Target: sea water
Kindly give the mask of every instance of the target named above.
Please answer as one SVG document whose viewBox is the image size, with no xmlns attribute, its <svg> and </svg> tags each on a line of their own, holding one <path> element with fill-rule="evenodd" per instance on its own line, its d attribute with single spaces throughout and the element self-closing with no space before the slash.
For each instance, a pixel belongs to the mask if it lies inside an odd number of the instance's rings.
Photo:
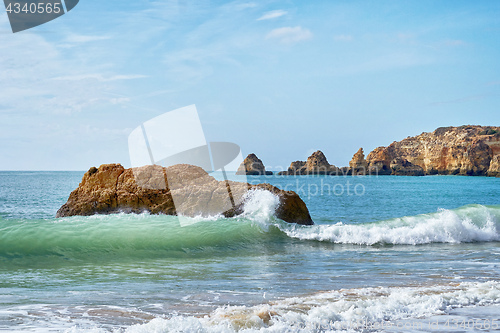
<svg viewBox="0 0 500 333">
<path fill-rule="evenodd" d="M 334 176 L 248 176 L 248 181 L 255 183 L 267 182 L 284 189 L 296 191 L 305 201 L 316 224 L 312 226 L 289 225 L 273 216 L 279 200 L 268 192 L 256 191 L 249 196 L 242 216 L 231 218 L 216 217 L 195 219 L 193 224 L 182 227 L 176 217 L 150 214 L 118 214 L 54 219 L 55 214 L 81 179 L 83 172 L 0 172 L 0 331 L 29 332 L 328 332 L 344 331 L 431 332 L 500 331 L 500 178 L 441 176 L 411 177 L 375 176 L 352 177 Z M 245 178 L 230 176 L 234 181 Z"/>
</svg>

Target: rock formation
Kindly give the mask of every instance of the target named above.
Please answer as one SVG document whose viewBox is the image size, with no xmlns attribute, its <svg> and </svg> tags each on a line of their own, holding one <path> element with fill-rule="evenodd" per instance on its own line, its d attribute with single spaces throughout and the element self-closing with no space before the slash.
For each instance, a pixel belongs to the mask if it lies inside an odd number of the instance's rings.
<svg viewBox="0 0 500 333">
<path fill-rule="evenodd" d="M 349 163 L 349 168 L 348 173 L 354 175 L 367 175 L 368 173 L 368 164 L 365 159 L 363 148 L 360 148 L 353 156 L 352 160 Z"/>
<path fill-rule="evenodd" d="M 305 175 L 316 174 L 339 175 L 410 175 L 415 176 L 440 174 L 447 175 L 500 176 L 500 127 L 490 126 L 475 126 L 470 125 L 457 127 L 441 127 L 432 132 L 424 133 L 414 137 L 410 137 L 398 142 L 394 142 L 388 146 L 375 148 L 365 159 L 362 147 L 355 153 L 348 167 L 338 168 L 329 164 L 322 152 L 318 151 L 312 154 L 306 162 L 302 161 L 293 161 L 287 171 L 281 171 L 278 175 Z"/>
<path fill-rule="evenodd" d="M 239 167 L 236 173 L 238 175 L 271 175 L 274 174 L 270 171 L 266 171 L 263 163 L 256 155 L 252 153 L 247 156 L 243 162 Z"/>
<path fill-rule="evenodd" d="M 287 222 L 308 225 L 313 224 L 306 205 L 294 191 L 284 191 L 268 184 L 250 185 L 245 183 L 217 181 L 201 168 L 185 164 L 176 165 L 166 168 L 159 166 L 146 166 L 138 168 L 125 169 L 119 164 L 106 164 L 97 168 L 93 167 L 85 173 L 80 184 L 70 195 L 68 200 L 57 212 L 57 217 L 80 215 L 107 214 L 122 212 L 129 213 L 141 213 L 145 211 L 155 214 L 194 216 L 204 216 L 220 214 L 227 216 L 233 216 L 242 212 L 246 194 L 253 189 L 260 189 L 270 191 L 279 197 L 279 204 L 275 216 Z"/>
<path fill-rule="evenodd" d="M 500 127 L 466 126 L 446 127 L 438 128 L 434 132 L 424 133 L 414 137 L 410 137 L 398 142 L 394 142 L 387 147 L 379 147 L 373 150 L 367 157 L 368 169 L 370 174 L 394 174 L 399 175 L 420 174 L 419 166 L 423 173 L 429 175 L 435 174 L 454 175 L 497 176 L 499 171 L 498 160 L 500 153 Z"/>
<path fill-rule="evenodd" d="M 339 173 L 339 169 L 335 166 L 329 164 L 325 156 L 322 152 L 318 150 L 308 157 L 307 162 L 299 161 L 292 162 L 290 166 L 286 172 L 280 172 L 279 175 L 335 175 Z"/>
<path fill-rule="evenodd" d="M 307 161 L 305 165 L 305 170 L 304 174 L 315 174 L 324 175 L 333 174 L 337 174 L 338 168 L 333 165 L 330 165 L 325 156 L 322 152 L 318 150 L 308 157 Z"/>
<path fill-rule="evenodd" d="M 405 159 L 400 157 L 398 157 L 391 161 L 390 166 L 393 175 L 412 176 L 424 176 L 425 174 L 423 168 L 417 165 L 412 164 L 412 163 Z"/>
<path fill-rule="evenodd" d="M 287 171 L 282 171 L 277 174 L 279 175 L 300 175 L 301 169 L 302 171 L 305 166 L 306 162 L 304 161 L 293 161 Z"/>
<path fill-rule="evenodd" d="M 499 155 L 495 155 L 492 159 L 488 170 L 487 175 L 491 177 L 500 177 L 500 153 Z"/>
</svg>

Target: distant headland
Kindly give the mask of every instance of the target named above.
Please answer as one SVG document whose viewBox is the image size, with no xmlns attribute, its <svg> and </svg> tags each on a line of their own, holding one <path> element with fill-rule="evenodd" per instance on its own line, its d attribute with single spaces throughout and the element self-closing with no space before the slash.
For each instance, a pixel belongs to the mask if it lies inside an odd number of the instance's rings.
<svg viewBox="0 0 500 333">
<path fill-rule="evenodd" d="M 278 175 L 404 175 L 408 176 L 441 175 L 459 175 L 500 177 L 500 127 L 494 126 L 486 126 L 467 125 L 458 127 L 441 127 L 432 132 L 425 132 L 417 136 L 407 138 L 397 142 L 395 141 L 388 146 L 375 148 L 365 159 L 363 148 L 358 149 L 347 167 L 338 167 L 331 165 L 321 151 L 316 151 L 305 161 L 293 161 L 287 171 L 280 171 Z M 254 175 L 269 174 L 261 160 L 254 154 L 250 154 L 240 166 L 238 174 Z"/>
</svg>

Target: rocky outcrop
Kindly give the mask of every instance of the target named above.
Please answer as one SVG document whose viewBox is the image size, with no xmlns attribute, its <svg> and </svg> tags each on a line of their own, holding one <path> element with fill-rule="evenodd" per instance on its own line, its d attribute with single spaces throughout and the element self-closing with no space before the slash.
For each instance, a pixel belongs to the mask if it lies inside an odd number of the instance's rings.
<svg viewBox="0 0 500 333">
<path fill-rule="evenodd" d="M 254 153 L 248 155 L 239 167 L 236 173 L 238 175 L 271 175 L 274 174 L 270 171 L 266 171 L 265 167 L 263 163 Z"/>
<path fill-rule="evenodd" d="M 390 167 L 392 171 L 392 175 L 411 176 L 424 176 L 425 174 L 423 168 L 417 165 L 415 165 L 403 158 L 399 157 L 391 161 L 390 166 Z"/>
<path fill-rule="evenodd" d="M 322 152 L 318 150 L 308 157 L 307 161 L 305 165 L 305 169 L 304 173 L 309 175 L 314 174 L 322 175 L 337 174 L 339 169 L 334 165 L 330 165 L 325 156 Z"/>
<path fill-rule="evenodd" d="M 488 176 L 493 177 L 500 177 L 500 154 L 494 156 L 491 161 L 490 164 L 488 171 Z"/>
<path fill-rule="evenodd" d="M 420 173 L 418 166 L 428 175 L 436 174 L 453 175 L 473 175 L 477 176 L 490 175 L 497 175 L 498 168 L 495 164 L 500 154 L 500 127 L 466 126 L 446 127 L 439 128 L 432 132 L 424 133 L 414 137 L 410 137 L 398 142 L 394 142 L 387 147 L 379 147 L 373 150 L 367 157 L 368 169 L 370 174 L 409 174 Z"/>
<path fill-rule="evenodd" d="M 299 175 L 302 173 L 301 172 L 305 166 L 306 162 L 304 161 L 293 161 L 287 171 L 284 171 L 278 172 L 278 175 Z"/>
<path fill-rule="evenodd" d="M 97 168 L 93 167 L 85 173 L 79 186 L 70 195 L 68 201 L 57 211 L 57 217 L 80 215 L 107 214 L 122 212 L 129 213 L 140 213 L 147 211 L 153 214 L 158 214 L 192 216 L 204 216 L 222 214 L 229 216 L 234 216 L 242 212 L 246 196 L 250 190 L 260 189 L 270 191 L 279 197 L 279 205 L 276 210 L 276 217 L 288 222 L 309 225 L 313 224 L 311 217 L 305 204 L 294 191 L 284 191 L 268 184 L 250 185 L 245 183 L 217 181 L 201 168 L 195 166 L 183 164 L 176 165 L 166 168 L 154 165 L 137 168 L 125 169 L 119 164 L 106 164 Z"/>
<path fill-rule="evenodd" d="M 360 148 L 353 156 L 353 157 L 349 163 L 349 174 L 356 175 L 364 175 L 368 174 L 368 164 L 365 159 L 363 148 Z"/>
<path fill-rule="evenodd" d="M 390 152 L 392 150 L 388 147 L 386 148 L 384 147 L 378 147 L 368 154 L 367 158 L 368 170 L 370 175 L 374 174 L 379 175 L 389 175 L 393 172 L 390 166 L 390 163 L 394 158 Z"/>
<path fill-rule="evenodd" d="M 286 172 L 280 172 L 279 175 L 336 175 L 341 171 L 335 166 L 329 164 L 325 156 L 322 152 L 318 150 L 308 157 L 307 162 L 299 161 L 292 162 L 290 166 Z"/>
</svg>

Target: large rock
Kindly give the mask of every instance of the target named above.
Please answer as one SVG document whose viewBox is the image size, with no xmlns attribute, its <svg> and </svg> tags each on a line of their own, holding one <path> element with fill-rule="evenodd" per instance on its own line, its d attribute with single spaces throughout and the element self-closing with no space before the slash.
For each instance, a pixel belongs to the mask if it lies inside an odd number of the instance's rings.
<svg viewBox="0 0 500 333">
<path fill-rule="evenodd" d="M 403 158 L 399 157 L 391 161 L 390 167 L 392 171 L 392 175 L 411 176 L 424 176 L 425 174 L 423 168 L 417 165 L 415 165 Z"/>
<path fill-rule="evenodd" d="M 318 150 L 308 157 L 307 161 L 305 165 L 305 170 L 304 174 L 317 174 L 322 175 L 337 174 L 338 169 L 335 165 L 330 165 L 325 156 L 322 152 Z"/>
<path fill-rule="evenodd" d="M 497 155 L 491 160 L 490 165 L 488 171 L 488 176 L 495 177 L 500 177 L 500 155 Z"/>
<path fill-rule="evenodd" d="M 245 183 L 217 181 L 202 169 L 195 166 L 183 164 L 176 165 L 166 168 L 159 166 L 146 166 L 138 168 L 126 169 L 119 164 L 101 165 L 98 169 L 94 167 L 85 173 L 79 186 L 70 195 L 68 200 L 57 212 L 57 217 L 80 215 L 107 214 L 123 212 L 128 213 L 141 213 L 147 211 L 153 214 L 161 214 L 172 215 L 181 214 L 185 216 L 204 216 L 220 214 L 231 216 L 241 213 L 249 190 L 260 189 L 270 191 L 279 197 L 279 204 L 275 216 L 287 222 L 308 225 L 314 224 L 305 204 L 294 191 L 284 191 L 268 184 L 250 185 Z M 229 186 L 231 195 L 227 195 Z"/>
<path fill-rule="evenodd" d="M 349 173 L 353 175 L 367 175 L 368 173 L 368 164 L 365 159 L 363 148 L 360 148 L 353 156 L 353 157 L 349 163 L 349 169 L 350 167 Z"/>
<path fill-rule="evenodd" d="M 392 150 L 391 146 L 387 147 L 388 148 L 383 147 L 379 147 L 374 149 L 373 151 L 369 153 L 366 160 L 367 160 L 369 174 L 380 175 L 389 175 L 393 172 L 390 166 L 391 161 L 396 157 L 392 157 Z"/>
<path fill-rule="evenodd" d="M 282 171 L 277 174 L 279 175 L 300 175 L 302 171 L 305 166 L 306 162 L 304 161 L 293 161 L 287 171 Z"/>
<path fill-rule="evenodd" d="M 280 172 L 279 175 L 336 175 L 340 173 L 340 170 L 335 166 L 329 164 L 325 156 L 322 152 L 318 150 L 308 157 L 307 162 L 299 161 L 292 162 L 290 166 L 286 172 Z"/>
<path fill-rule="evenodd" d="M 398 142 L 394 142 L 387 147 L 379 147 L 370 152 L 367 157 L 368 169 L 371 174 L 401 174 L 419 172 L 414 166 L 422 168 L 424 174 L 465 175 L 483 176 L 488 175 L 492 176 L 496 174 L 495 162 L 500 154 L 500 127 L 466 126 L 446 127 L 439 128 L 432 132 L 424 133 L 414 137 L 410 137 Z M 407 162 L 413 165 L 409 170 Z M 407 167 L 401 165 L 406 163 Z"/>
<path fill-rule="evenodd" d="M 274 174 L 270 171 L 266 171 L 265 167 L 263 163 L 256 155 L 252 153 L 247 156 L 243 162 L 239 167 L 236 173 L 238 175 L 271 175 Z"/>
</svg>

